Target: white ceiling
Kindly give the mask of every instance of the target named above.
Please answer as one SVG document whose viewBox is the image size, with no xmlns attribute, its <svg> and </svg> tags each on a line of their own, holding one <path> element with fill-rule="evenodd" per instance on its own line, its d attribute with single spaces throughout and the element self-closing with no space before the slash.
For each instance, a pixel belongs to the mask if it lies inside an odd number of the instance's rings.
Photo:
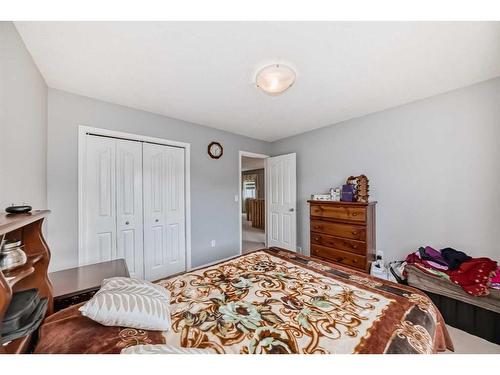
<svg viewBox="0 0 500 375">
<path fill-rule="evenodd" d="M 472 22 L 409 23 L 404 22 L 96 22 L 15 22 L 19 31 L 49 87 L 193 122 L 267 141 L 276 140 L 434 95 L 500 75 L 500 23 Z M 254 75 L 259 68 L 274 62 L 286 63 L 297 71 L 297 83 L 283 95 L 272 97 L 261 92 L 254 86 Z"/>
</svg>

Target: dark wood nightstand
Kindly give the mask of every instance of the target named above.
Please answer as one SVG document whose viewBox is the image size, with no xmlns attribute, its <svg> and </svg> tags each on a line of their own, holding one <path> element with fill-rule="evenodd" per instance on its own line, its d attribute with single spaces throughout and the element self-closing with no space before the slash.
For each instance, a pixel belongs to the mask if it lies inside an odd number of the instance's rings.
<svg viewBox="0 0 500 375">
<path fill-rule="evenodd" d="M 129 273 L 124 259 L 110 261 L 49 273 L 49 277 L 53 285 L 54 307 L 54 311 L 58 311 L 72 305 L 87 301 L 100 289 L 101 283 L 104 279 L 114 277 L 129 277 Z"/>
</svg>

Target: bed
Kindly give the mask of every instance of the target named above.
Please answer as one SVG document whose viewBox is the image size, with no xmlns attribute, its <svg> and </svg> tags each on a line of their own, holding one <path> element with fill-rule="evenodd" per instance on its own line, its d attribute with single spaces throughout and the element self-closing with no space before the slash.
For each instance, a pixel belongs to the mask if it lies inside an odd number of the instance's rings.
<svg viewBox="0 0 500 375">
<path fill-rule="evenodd" d="M 490 289 L 488 296 L 473 296 L 465 292 L 460 286 L 456 285 L 449 281 L 437 276 L 432 275 L 411 264 L 406 266 L 408 284 L 425 292 L 440 310 L 447 324 L 474 335 L 494 343 L 500 344 L 500 290 Z"/>
<path fill-rule="evenodd" d="M 39 339 L 34 351 L 37 354 L 119 354 L 124 349 L 132 346 L 143 345 L 165 344 L 165 339 L 163 333 L 156 331 L 149 331 L 125 327 L 107 327 L 81 315 L 78 309 L 84 303 L 80 303 L 57 312 L 47 318 L 40 328 L 39 335 Z"/>
<path fill-rule="evenodd" d="M 170 347 L 203 349 L 215 353 L 301 353 L 305 354 L 326 353 L 384 353 L 427 354 L 454 348 L 440 313 L 426 295 L 416 289 L 373 278 L 357 271 L 277 248 L 258 251 L 157 282 L 170 291 L 172 326 L 167 333 L 134 330 L 124 327 L 104 327 L 80 315 L 75 306 L 52 315 L 41 328 L 36 353 L 118 353 L 125 347 L 148 344 L 165 344 Z"/>
</svg>

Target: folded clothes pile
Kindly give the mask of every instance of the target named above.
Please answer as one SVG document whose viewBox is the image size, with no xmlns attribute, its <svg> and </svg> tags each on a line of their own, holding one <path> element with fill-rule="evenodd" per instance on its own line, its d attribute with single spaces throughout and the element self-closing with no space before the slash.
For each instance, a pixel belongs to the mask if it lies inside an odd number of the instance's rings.
<svg viewBox="0 0 500 375">
<path fill-rule="evenodd" d="M 463 252 L 450 248 L 445 248 L 440 250 L 436 250 L 429 246 L 425 247 L 420 247 L 418 251 L 407 256 L 406 262 L 415 266 L 427 273 L 436 276 L 438 276 L 458 285 L 465 291 L 470 294 L 476 296 L 484 296 L 489 294 L 489 288 L 498 288 L 500 285 L 500 274 L 496 262 L 488 258 L 472 258 Z"/>
</svg>

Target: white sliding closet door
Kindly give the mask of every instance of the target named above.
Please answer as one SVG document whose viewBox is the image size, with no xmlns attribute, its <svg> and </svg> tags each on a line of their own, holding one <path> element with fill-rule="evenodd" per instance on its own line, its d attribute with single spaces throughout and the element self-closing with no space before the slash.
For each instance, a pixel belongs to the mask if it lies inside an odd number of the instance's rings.
<svg viewBox="0 0 500 375">
<path fill-rule="evenodd" d="M 88 135 L 85 142 L 85 158 L 83 178 L 84 233 L 79 265 L 97 263 L 121 258 L 125 259 L 131 276 L 143 278 L 143 232 L 142 181 L 142 144 L 138 142 Z"/>
<path fill-rule="evenodd" d="M 116 232 L 116 211 L 115 166 L 116 144 L 114 139 L 94 136 L 86 136 L 86 144 L 83 178 L 84 200 L 83 199 L 84 217 L 83 250 L 80 256 L 80 264 L 91 264 L 115 259 L 117 255 Z"/>
<path fill-rule="evenodd" d="M 142 179 L 142 143 L 134 141 L 122 140 L 116 140 L 116 202 L 117 220 L 116 224 L 117 228 L 117 258 L 124 258 L 126 262 L 131 277 L 143 278 L 143 261 L 144 257 L 143 250 L 143 234 Z"/>
<path fill-rule="evenodd" d="M 184 149 L 180 148 L 143 143 L 143 189 L 144 211 L 144 244 L 145 266 L 145 278 L 149 280 L 156 280 L 185 270 L 185 208 L 184 185 L 185 178 L 184 173 Z"/>
<path fill-rule="evenodd" d="M 185 149 L 181 148 L 122 139 L 85 134 L 81 143 L 80 164 L 80 206 L 82 210 L 80 217 L 79 265 L 92 264 L 121 258 L 125 258 L 131 277 L 153 280 L 162 278 L 186 270 L 186 238 L 185 187 Z"/>
</svg>

